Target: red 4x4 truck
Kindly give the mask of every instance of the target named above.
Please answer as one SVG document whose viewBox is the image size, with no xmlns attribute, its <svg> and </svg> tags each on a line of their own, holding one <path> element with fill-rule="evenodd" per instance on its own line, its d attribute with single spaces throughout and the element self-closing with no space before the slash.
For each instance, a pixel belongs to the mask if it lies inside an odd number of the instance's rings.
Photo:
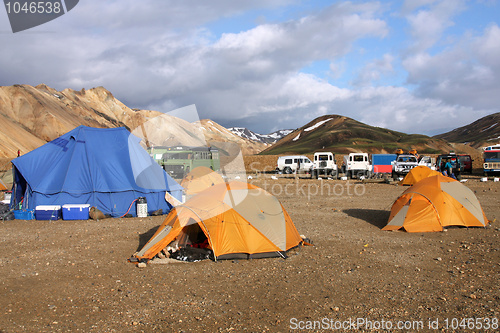
<svg viewBox="0 0 500 333">
<path fill-rule="evenodd" d="M 459 154 L 458 157 L 459 160 L 461 165 L 463 166 L 463 172 L 468 172 L 466 173 L 472 174 L 472 163 L 473 161 L 470 155 L 464 154 Z"/>
</svg>

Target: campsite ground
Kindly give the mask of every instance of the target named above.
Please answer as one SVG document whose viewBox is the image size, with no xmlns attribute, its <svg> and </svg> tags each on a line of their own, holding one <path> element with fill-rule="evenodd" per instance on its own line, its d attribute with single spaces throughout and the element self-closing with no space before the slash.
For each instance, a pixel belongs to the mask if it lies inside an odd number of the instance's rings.
<svg viewBox="0 0 500 333">
<path fill-rule="evenodd" d="M 363 184 L 355 182 L 285 178 L 274 180 L 268 175 L 261 175 L 250 180 L 276 195 L 290 214 L 299 232 L 312 239 L 315 246 L 302 248 L 287 259 L 232 260 L 215 262 L 151 264 L 141 270 L 125 260 L 148 240 L 164 217 L 98 220 L 94 221 L 0 221 L 0 241 L 2 248 L 0 259 L 0 332 L 78 331 L 85 332 L 161 331 L 168 332 L 214 332 L 218 331 L 283 332 L 320 324 L 325 331 L 340 326 L 369 331 L 369 321 L 380 331 L 410 331 L 464 331 L 460 325 L 464 323 L 475 331 L 484 331 L 487 324 L 494 331 L 494 318 L 500 319 L 500 289 L 498 285 L 500 258 L 500 182 L 480 183 L 478 177 L 471 177 L 465 184 L 475 191 L 488 218 L 493 221 L 487 228 L 453 229 L 438 233 L 385 232 L 380 230 L 386 223 L 392 203 L 406 188 L 387 184 Z M 407 325 L 402 330 L 396 325 Z"/>
</svg>

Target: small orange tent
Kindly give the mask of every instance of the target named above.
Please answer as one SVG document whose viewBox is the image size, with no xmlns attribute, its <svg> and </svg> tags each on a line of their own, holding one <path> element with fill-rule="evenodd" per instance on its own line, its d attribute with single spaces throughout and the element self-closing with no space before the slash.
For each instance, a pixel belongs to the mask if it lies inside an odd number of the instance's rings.
<svg viewBox="0 0 500 333">
<path fill-rule="evenodd" d="M 1 179 L 0 180 L 0 191 L 4 191 L 8 189 L 7 188 Z"/>
<path fill-rule="evenodd" d="M 271 257 L 276 256 L 285 257 L 286 251 L 301 244 L 302 240 L 290 217 L 279 201 L 271 194 L 256 186 L 242 182 L 234 181 L 213 186 L 206 190 L 196 195 L 183 204 L 172 209 L 156 232 L 140 251 L 133 256 L 129 261 L 148 261 L 174 241 L 179 248 L 203 243 L 207 244 L 213 252 L 215 259 Z"/>
<path fill-rule="evenodd" d="M 181 185 L 185 190 L 186 195 L 192 195 L 200 192 L 210 187 L 215 185 L 224 183 L 224 180 L 220 174 L 209 168 L 204 166 L 199 166 L 190 171 L 184 178 L 181 183 Z"/>
<path fill-rule="evenodd" d="M 485 227 L 489 221 L 487 219 L 482 209 L 478 200 L 472 191 L 467 187 L 454 179 L 441 175 L 437 175 L 423 179 L 405 191 L 394 203 L 392 207 L 388 223 L 382 230 L 397 230 L 403 228 L 409 232 L 419 232 L 442 231 L 444 227 L 450 226 L 481 227 Z"/>
<path fill-rule="evenodd" d="M 399 185 L 413 185 L 419 181 L 423 179 L 431 176 L 440 175 L 441 173 L 437 171 L 433 170 L 426 166 L 418 166 L 414 168 L 405 176 L 405 178 L 399 182 Z"/>
</svg>

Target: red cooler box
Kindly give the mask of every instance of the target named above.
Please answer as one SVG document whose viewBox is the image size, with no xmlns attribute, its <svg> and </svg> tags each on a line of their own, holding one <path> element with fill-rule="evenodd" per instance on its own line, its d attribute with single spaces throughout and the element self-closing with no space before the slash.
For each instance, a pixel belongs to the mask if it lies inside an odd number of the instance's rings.
<svg viewBox="0 0 500 333">
<path fill-rule="evenodd" d="M 62 216 L 64 220 L 88 220 L 89 218 L 89 212 L 90 204 L 66 204 L 62 206 Z"/>
</svg>

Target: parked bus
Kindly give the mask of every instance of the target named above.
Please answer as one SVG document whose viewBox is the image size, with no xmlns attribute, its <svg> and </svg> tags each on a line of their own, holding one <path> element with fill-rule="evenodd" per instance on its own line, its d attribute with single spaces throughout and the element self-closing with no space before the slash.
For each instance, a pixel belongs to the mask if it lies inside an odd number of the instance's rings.
<svg viewBox="0 0 500 333">
<path fill-rule="evenodd" d="M 163 155 L 165 153 L 174 147 L 164 146 L 155 146 L 147 149 L 147 150 L 149 154 L 158 164 L 162 165 Z"/>
<path fill-rule="evenodd" d="M 487 176 L 494 173 L 499 173 L 500 171 L 500 145 L 495 145 L 497 146 L 492 146 L 484 147 L 483 150 L 483 171 L 485 176 Z"/>
<path fill-rule="evenodd" d="M 150 154 L 163 168 L 168 174 L 175 178 L 182 178 L 193 169 L 199 166 L 204 166 L 216 171 L 220 170 L 220 158 L 218 149 L 211 147 L 194 147 L 180 146 L 172 147 L 161 146 L 149 148 L 148 150 Z"/>
</svg>

